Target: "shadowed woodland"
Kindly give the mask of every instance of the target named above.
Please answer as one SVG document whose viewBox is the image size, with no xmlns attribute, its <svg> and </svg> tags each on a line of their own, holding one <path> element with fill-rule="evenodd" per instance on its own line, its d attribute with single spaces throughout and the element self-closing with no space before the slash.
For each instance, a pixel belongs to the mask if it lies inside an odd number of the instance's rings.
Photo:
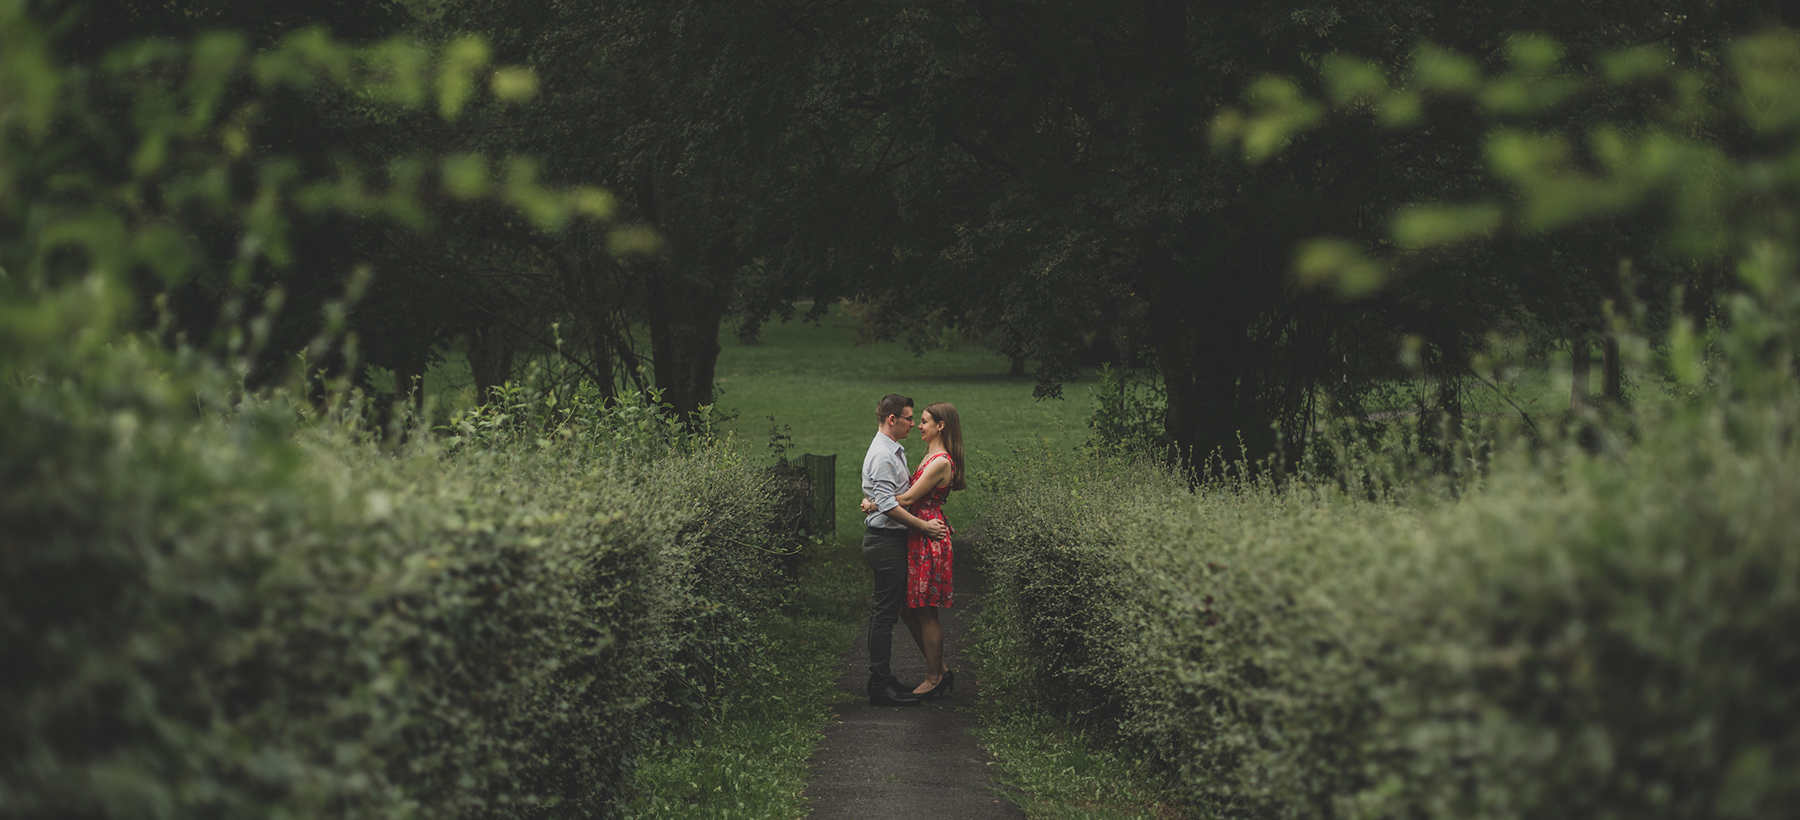
<svg viewBox="0 0 1800 820">
<path fill-rule="evenodd" d="M 944 327 L 975 333 L 1038 376 L 1041 395 L 1055 396 L 1081 363 L 1109 362 L 1153 374 L 1166 398 L 1158 435 L 1188 458 L 1223 449 L 1271 453 L 1275 425 L 1297 430 L 1360 410 L 1371 393 L 1416 374 L 1434 386 L 1425 409 L 1455 414 L 1480 381 L 1468 363 L 1494 333 L 1531 338 L 1536 350 L 1567 349 L 1581 374 L 1598 352 L 1597 392 L 1618 401 L 1624 392 L 1604 305 L 1644 304 L 1648 332 L 1665 330 L 1671 309 L 1708 322 L 1727 266 L 1666 252 L 1667 218 L 1633 207 L 1555 235 L 1516 232 L 1476 246 L 1396 253 L 1388 223 L 1403 203 L 1457 201 L 1497 193 L 1481 145 L 1490 121 L 1479 108 L 1436 99 L 1420 103 L 1431 124 L 1396 134 L 1367 117 L 1331 116 L 1259 164 L 1211 146 L 1217 117 L 1275 74 L 1321 90 L 1320 67 L 1333 55 L 1356 55 L 1392 77 L 1416 65 L 1421 42 L 1471 57 L 1483 72 L 1505 67 L 1510 35 L 1528 32 L 1560 43 L 1559 71 L 1594 75 L 1605 53 L 1653 45 L 1684 66 L 1718 67 L 1727 40 L 1796 14 L 1780 3 L 1526 3 L 1491 9 L 1425 2 L 1313 5 L 1279 2 L 1204 11 L 1188 3 L 761 3 L 295 2 L 271 11 L 256 3 L 29 3 L 59 60 L 86 65 L 147 36 L 180 42 L 212 30 L 239 30 L 254 49 L 314 26 L 349 44 L 402 36 L 433 44 L 479 36 L 491 61 L 529 70 L 534 93 L 522 104 L 475 95 L 453 123 L 425 112 L 394 113 L 352 93 L 284 91 L 251 101 L 242 87 L 221 91 L 248 144 L 327 176 L 353 163 L 378 190 L 403 156 L 531 157 L 523 172 L 549 187 L 594 186 L 610 192 L 617 224 L 648 229 L 635 233 L 576 224 L 557 230 L 439 190 L 415 204 L 438 228 L 427 235 L 351 213 L 292 214 L 279 258 L 244 260 L 229 218 L 192 234 L 199 263 L 181 282 L 140 281 L 141 321 L 197 345 L 219 336 L 237 313 L 279 291 L 283 302 L 249 379 L 256 385 L 280 382 L 359 266 L 374 272 L 345 318 L 360 355 L 308 363 L 401 397 L 449 349 L 464 352 L 481 397 L 535 356 L 557 355 L 604 396 L 654 387 L 682 414 L 710 403 L 721 326 L 753 339 L 764 321 L 818 313 L 843 298 L 861 301 L 871 333 L 933 345 Z M 1297 242 L 1335 235 L 1387 258 L 1386 285 L 1353 301 L 1290 276 Z M 1588 93 L 1530 117 L 1546 133 L 1579 133 L 1599 123 L 1642 128 L 1658 116 L 1653 94 Z M 131 174 L 130 105 L 94 99 L 95 128 L 68 147 L 102 179 Z M 1709 123 L 1706 137 L 1729 149 L 1749 149 L 1756 137 Z M 1398 365 L 1395 350 L 1416 343 L 1414 374 Z M 367 366 L 394 374 L 395 384 L 368 384 Z"/>
<path fill-rule="evenodd" d="M 775 337 L 748 376 L 791 388 L 731 388 L 826 426 L 866 412 L 853 378 L 889 372 L 801 338 L 803 326 L 917 353 L 906 378 L 974 405 L 1006 399 L 970 473 L 988 615 L 973 626 L 991 747 L 1028 812 L 1045 817 L 1795 817 L 1800 810 L 1800 436 L 1800 277 L 1800 2 L 1663 0 L 1241 2 L 1021 0 L 593 0 L 0 0 L 0 659 L 0 814 L 9 817 L 792 817 L 863 584 L 852 546 L 807 529 L 810 486 L 770 424 L 775 463 L 737 437 L 720 352 Z M 1093 379 L 1087 431 L 1054 431 L 1010 391 L 1017 376 L 1048 402 Z M 474 382 L 467 401 L 434 403 L 427 373 L 452 362 Z"/>
</svg>

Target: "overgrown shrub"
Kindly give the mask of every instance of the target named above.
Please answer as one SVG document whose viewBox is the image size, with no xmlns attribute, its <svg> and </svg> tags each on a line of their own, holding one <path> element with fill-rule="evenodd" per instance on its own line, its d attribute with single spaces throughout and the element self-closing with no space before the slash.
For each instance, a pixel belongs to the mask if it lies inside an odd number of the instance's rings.
<svg viewBox="0 0 1800 820">
<path fill-rule="evenodd" d="M 1577 448 L 1502 453 L 1477 492 L 1370 502 L 1334 481 L 1250 482 L 1206 486 L 1190 497 L 1185 481 L 1141 464 L 1028 456 L 1000 469 L 989 509 L 990 605 L 1004 608 L 1016 675 L 1039 682 L 1044 700 L 1157 763 L 1203 817 L 1797 816 L 1800 794 L 1800 548 L 1800 456 L 1792 437 L 1793 403 L 1710 409 L 1668 421 L 1635 447 L 1600 457 Z"/>
<path fill-rule="evenodd" d="M 324 212 L 424 232 L 453 200 L 487 206 L 547 234 L 613 210 L 603 191 L 546 189 L 526 158 L 505 158 L 503 178 L 489 178 L 496 158 L 419 154 L 373 169 L 350 155 L 323 165 L 279 155 L 244 132 L 271 96 L 341 93 L 379 118 L 458 115 L 486 87 L 498 105 L 529 96 L 529 73 L 492 65 L 486 44 L 466 37 L 436 46 L 404 38 L 366 46 L 343 45 L 318 28 L 287 32 L 263 49 L 231 31 L 125 45 L 89 65 L 60 65 L 51 45 L 82 22 L 74 15 L 43 29 L 27 3 L 0 1 L 0 390 L 0 817 L 606 817 L 616 813 L 639 744 L 680 728 L 759 652 L 754 624 L 782 595 L 776 556 L 789 548 L 781 493 L 742 456 L 651 401 L 603 404 L 588 397 L 514 391 L 515 405 L 461 419 L 450 431 L 368 431 L 341 384 L 327 410 L 311 403 L 332 391 L 252 392 L 243 387 L 284 299 L 270 278 L 296 265 L 286 228 L 294 219 Z M 140 289 L 179 285 L 200 274 L 228 292 L 217 339 L 167 352 L 142 325 Z M 308 354 L 342 376 L 354 372 L 355 344 L 343 336 L 346 303 L 328 301 Z M 209 258 L 202 237 L 227 236 L 232 258 Z M 301 282 L 341 273 L 308 269 Z M 348 299 L 367 282 L 350 277 Z"/>
<path fill-rule="evenodd" d="M 609 816 L 619 803 L 634 749 L 648 732 L 675 729 L 757 650 L 752 623 L 780 597 L 777 556 L 787 545 L 774 492 L 736 451 L 699 440 L 647 459 L 608 438 L 575 435 L 446 450 L 424 435 L 395 453 L 354 428 L 268 398 L 225 407 L 219 382 L 123 338 L 110 345 L 89 344 L 22 368 L 12 359 L 0 395 L 0 530 L 8 534 L 0 562 L 0 728 L 0 812 L 10 817 L 518 816 Z"/>
</svg>

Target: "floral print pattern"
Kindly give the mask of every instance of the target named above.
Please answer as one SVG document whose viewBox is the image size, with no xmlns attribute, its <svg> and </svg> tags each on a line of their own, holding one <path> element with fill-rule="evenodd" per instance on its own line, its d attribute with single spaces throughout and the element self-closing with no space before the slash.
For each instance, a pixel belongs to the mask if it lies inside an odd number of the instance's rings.
<svg viewBox="0 0 1800 820">
<path fill-rule="evenodd" d="M 950 537 L 953 529 L 940 539 L 932 539 L 919 530 L 910 530 L 908 540 L 908 569 L 906 607 L 938 606 L 947 607 L 953 604 L 952 579 L 953 550 Z M 943 520 L 949 526 L 940 507 L 951 492 L 947 485 L 932 490 L 908 507 L 908 511 L 923 520 Z M 950 459 L 946 453 L 938 453 L 924 459 L 910 481 L 916 483 L 934 458 Z"/>
</svg>

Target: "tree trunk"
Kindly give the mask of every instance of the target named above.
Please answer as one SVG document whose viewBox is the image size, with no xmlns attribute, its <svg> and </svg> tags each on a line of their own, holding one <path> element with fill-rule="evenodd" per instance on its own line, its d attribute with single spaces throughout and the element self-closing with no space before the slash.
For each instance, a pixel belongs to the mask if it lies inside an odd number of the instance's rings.
<svg viewBox="0 0 1800 820">
<path fill-rule="evenodd" d="M 1602 349 L 1602 397 L 1604 402 L 1610 406 L 1617 407 L 1623 405 L 1622 384 L 1619 343 L 1617 336 L 1609 332 L 1604 339 Z"/>
<path fill-rule="evenodd" d="M 687 422 L 699 408 L 712 402 L 717 360 L 720 350 L 718 337 L 728 305 L 729 284 L 734 279 L 738 264 L 731 235 L 715 226 L 705 229 L 710 239 L 683 243 L 696 232 L 683 230 L 678 220 L 663 212 L 658 185 L 648 174 L 639 179 L 637 197 L 644 216 L 661 231 L 668 247 L 659 259 L 646 266 L 648 319 L 655 384 L 667 404 Z"/>
<path fill-rule="evenodd" d="M 1437 403 L 1442 416 L 1440 469 L 1447 474 L 1455 474 L 1458 470 L 1459 445 L 1463 436 L 1464 414 L 1462 400 L 1463 393 L 1461 379 L 1456 375 L 1444 374 L 1437 379 L 1438 394 Z M 1457 351 L 1458 361 L 1465 361 Z"/>
<path fill-rule="evenodd" d="M 1571 412 L 1576 412 L 1588 406 L 1591 359 L 1588 341 L 1586 335 L 1579 335 L 1570 340 L 1572 380 L 1569 408 Z"/>
<path fill-rule="evenodd" d="M 720 352 L 718 337 L 724 314 L 724 301 L 697 289 L 675 295 L 665 276 L 655 276 L 650 287 L 650 330 L 655 386 L 662 391 L 663 400 L 684 418 L 712 401 L 717 359 Z"/>
<path fill-rule="evenodd" d="M 699 263 L 703 266 L 696 276 L 681 277 L 667 258 L 652 271 L 648 283 L 648 298 L 652 361 L 656 386 L 665 400 L 684 420 L 704 405 L 712 403 L 717 360 L 721 349 L 717 339 L 728 304 L 714 283 L 730 280 L 728 238 L 717 238 Z"/>
<path fill-rule="evenodd" d="M 1192 277 L 1177 269 L 1171 253 L 1150 240 L 1142 244 L 1140 263 L 1148 306 L 1147 329 L 1166 391 L 1165 435 L 1175 448 L 1177 461 L 1186 468 L 1197 468 L 1215 456 L 1229 463 L 1239 458 L 1240 437 L 1253 450 L 1252 457 L 1262 455 L 1264 431 L 1243 429 L 1239 387 L 1247 353 L 1246 317 L 1235 315 L 1229 293 L 1196 293 Z"/>
<path fill-rule="evenodd" d="M 484 326 L 472 330 L 466 337 L 467 355 L 476 390 L 476 402 L 483 407 L 488 404 L 496 388 L 504 384 L 510 379 L 515 352 L 512 340 L 500 327 Z"/>
</svg>

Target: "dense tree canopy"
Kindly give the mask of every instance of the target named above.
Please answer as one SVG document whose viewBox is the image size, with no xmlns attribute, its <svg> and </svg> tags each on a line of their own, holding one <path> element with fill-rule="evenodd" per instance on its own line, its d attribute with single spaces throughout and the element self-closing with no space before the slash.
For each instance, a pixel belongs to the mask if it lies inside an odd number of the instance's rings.
<svg viewBox="0 0 1800 820">
<path fill-rule="evenodd" d="M 1117 6 L 1041 3 L 942 3 L 892 26 L 909 30 L 873 105 L 909 164 L 891 178 L 899 214 L 914 227 L 893 233 L 896 258 L 912 263 L 928 289 L 874 288 L 878 301 L 915 322 L 940 309 L 969 326 L 1001 326 L 1011 351 L 1039 359 L 1046 393 L 1069 375 L 1085 336 L 1110 331 L 1155 363 L 1168 393 L 1167 436 L 1185 452 L 1201 454 L 1243 440 L 1259 453 L 1272 445 L 1271 423 L 1297 426 L 1323 393 L 1353 409 L 1362 390 L 1393 373 L 1400 339 L 1415 334 L 1427 341 L 1426 369 L 1447 387 L 1439 401 L 1452 411 L 1469 353 L 1487 332 L 1528 312 L 1566 337 L 1592 331 L 1620 260 L 1636 253 L 1639 235 L 1623 225 L 1587 238 L 1414 258 L 1388 288 L 1354 304 L 1297 287 L 1289 274 L 1296 242 L 1325 233 L 1371 247 L 1387 240 L 1387 216 L 1401 202 L 1458 198 L 1482 187 L 1481 118 L 1434 115 L 1431 127 L 1398 136 L 1350 119 L 1299 136 L 1272 160 L 1254 165 L 1206 149 L 1207 135 L 1220 111 L 1249 97 L 1273 104 L 1298 91 L 1282 75 L 1304 83 L 1330 54 L 1362 54 L 1383 74 L 1401 75 L 1437 53 L 1418 44 L 1430 41 L 1503 64 L 1511 31 L 1543 31 L 1567 44 L 1576 71 L 1601 50 L 1652 42 L 1687 42 L 1701 60 L 1726 22 L 1702 20 L 1678 3 L 1526 3 L 1486 9 L 1446 3 L 1369 3 L 1325 7 L 1289 2 L 1234 5 L 1150 1 Z"/>
<path fill-rule="evenodd" d="M 477 34 L 497 61 L 530 68 L 512 77 L 531 105 L 484 97 L 456 121 L 387 110 L 348 94 L 313 90 L 275 97 L 244 114 L 253 150 L 298 157 L 313 170 L 390 165 L 407 154 L 536 156 L 497 170 L 474 160 L 462 167 L 470 180 L 602 186 L 636 233 L 552 223 L 449 195 L 428 203 L 445 230 L 428 240 L 342 214 L 295 217 L 290 264 L 236 273 L 240 229 L 223 221 L 199 238 L 212 262 L 173 287 L 146 280 L 145 305 L 160 297 L 189 339 L 213 336 L 238 306 L 280 291 L 287 303 L 262 360 L 270 379 L 321 329 L 323 306 L 365 262 L 375 271 L 350 320 L 366 362 L 393 370 L 401 394 L 451 345 L 467 353 L 480 393 L 512 376 L 522 354 L 556 354 L 606 394 L 654 387 L 684 413 L 710 403 L 719 332 L 730 321 L 746 336 L 810 298 L 815 314 L 843 297 L 866 301 L 874 328 L 922 341 L 943 326 L 984 333 L 1008 356 L 1037 361 L 1041 395 L 1053 396 L 1095 350 L 1153 368 L 1167 392 L 1166 438 L 1189 458 L 1243 442 L 1259 453 L 1274 447 L 1273 426 L 1302 427 L 1322 413 L 1356 413 L 1367 391 L 1400 375 L 1395 350 L 1416 336 L 1441 409 L 1457 411 L 1471 354 L 1493 330 L 1518 329 L 1582 350 L 1605 333 L 1606 300 L 1660 301 L 1678 283 L 1703 311 L 1718 277 L 1656 253 L 1654 216 L 1628 213 L 1555 238 L 1526 236 L 1429 253 L 1394 246 L 1389 217 L 1401 203 L 1460 200 L 1492 191 L 1478 137 L 1490 125 L 1474 107 L 1429 101 L 1410 114 L 1430 124 L 1400 133 L 1363 118 L 1330 116 L 1316 127 L 1244 140 L 1255 159 L 1212 147 L 1220 115 L 1239 106 L 1304 108 L 1330 59 L 1355 54 L 1382 76 L 1454 77 L 1465 68 L 1442 55 L 1474 54 L 1473 72 L 1490 72 L 1531 59 L 1515 33 L 1547 34 L 1565 49 L 1555 71 L 1589 73 L 1598 53 L 1652 43 L 1694 66 L 1717 65 L 1723 38 L 1766 24 L 1797 22 L 1791 3 L 1533 1 L 1488 7 L 1431 0 L 1318 3 L 1272 0 L 1227 5 L 1171 0 L 1100 4 L 1063 0 L 940 0 L 861 3 L 783 0 L 755 4 L 614 0 L 576 5 L 490 1 L 258 4 L 113 1 L 36 6 L 58 29 L 65 59 L 90 62 L 123 41 L 235 27 L 259 47 L 310 25 L 370 41 L 404 29 L 445 45 Z M 1293 275 L 1297 246 L 1321 235 L 1388 258 L 1390 277 L 1342 292 L 1308 286 Z M 1542 127 L 1567 130 L 1649 116 L 1648 103 L 1622 94 L 1558 108 Z M 123 167 L 126 147 L 93 159 Z"/>
</svg>

